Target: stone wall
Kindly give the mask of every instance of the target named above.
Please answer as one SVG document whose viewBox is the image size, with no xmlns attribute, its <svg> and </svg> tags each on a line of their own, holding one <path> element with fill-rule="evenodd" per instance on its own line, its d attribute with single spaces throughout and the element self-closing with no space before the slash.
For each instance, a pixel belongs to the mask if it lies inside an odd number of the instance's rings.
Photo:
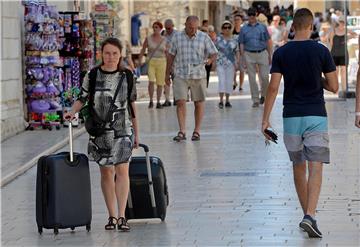
<svg viewBox="0 0 360 247">
<path fill-rule="evenodd" d="M 24 118 L 23 82 L 22 59 L 21 30 L 23 5 L 22 7 L 20 0 L 15 1 L 0 1 L 1 39 L 1 52 L 0 56 L 1 68 L 1 75 L 0 79 L 1 89 L 1 98 L 0 102 L 1 110 L 1 141 L 22 131 L 25 129 L 26 125 Z"/>
</svg>

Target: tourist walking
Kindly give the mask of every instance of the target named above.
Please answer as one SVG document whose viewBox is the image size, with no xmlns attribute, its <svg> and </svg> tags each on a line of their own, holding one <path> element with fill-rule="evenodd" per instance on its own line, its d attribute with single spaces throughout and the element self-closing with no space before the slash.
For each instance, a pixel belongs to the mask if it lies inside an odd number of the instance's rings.
<svg viewBox="0 0 360 247">
<path fill-rule="evenodd" d="M 237 39 L 233 38 L 232 31 L 232 23 L 229 21 L 223 21 L 221 28 L 222 34 L 217 38 L 215 43 L 218 53 L 216 63 L 217 73 L 219 81 L 218 87 L 218 91 L 220 99 L 219 105 L 218 105 L 220 109 L 224 108 L 224 101 L 223 103 L 224 93 L 226 98 L 225 107 L 232 107 L 229 99 L 231 94 L 233 90 L 233 81 L 236 67 L 238 66 L 239 60 L 239 51 Z"/>
<path fill-rule="evenodd" d="M 239 72 L 239 91 L 241 91 L 243 90 L 243 86 L 245 75 L 246 67 L 245 62 L 243 56 L 240 56 L 240 60 L 235 69 L 234 77 L 233 90 L 235 90 L 237 86 L 236 78 L 236 74 L 238 70 Z M 234 17 L 234 26 L 232 34 L 234 35 L 233 37 L 237 39 L 238 39 L 238 35 L 240 34 L 241 28 L 243 24 L 243 16 L 240 14 L 236 14 Z"/>
<path fill-rule="evenodd" d="M 271 44 L 271 40 L 266 26 L 260 23 L 256 19 L 256 10 L 253 8 L 249 8 L 248 13 L 249 19 L 248 24 L 244 25 L 241 30 L 239 35 L 238 40 L 240 44 L 240 55 L 243 55 L 245 58 L 246 65 L 250 84 L 251 96 L 253 103 L 252 107 L 258 107 L 259 105 L 264 103 L 267 88 L 269 81 L 269 66 L 271 63 L 272 49 Z M 259 75 L 261 83 L 261 99 L 259 96 L 259 89 L 256 80 L 256 65 L 259 69 Z"/>
<path fill-rule="evenodd" d="M 271 37 L 272 42 L 273 52 L 278 48 L 286 43 L 287 38 L 286 35 L 287 35 L 286 28 L 285 28 L 279 24 L 281 19 L 279 15 L 274 15 L 272 21 L 271 25 L 268 27 L 269 33 Z"/>
<path fill-rule="evenodd" d="M 97 130 L 103 132 L 96 136 L 90 136 L 88 146 L 88 151 L 89 159 L 94 161 L 100 166 L 101 180 L 101 187 L 109 215 L 108 222 L 105 226 L 105 230 L 114 230 L 129 231 L 130 227 L 125 217 L 125 212 L 129 190 L 129 162 L 131 158 L 133 147 L 137 148 L 139 144 L 138 129 L 135 104 L 136 96 L 136 85 L 132 72 L 121 65 L 122 55 L 121 57 L 122 46 L 119 40 L 115 38 L 108 38 L 101 45 L 102 63 L 99 67 L 96 67 L 86 74 L 82 86 L 78 100 L 73 105 L 71 111 L 64 114 L 64 119 L 71 120 L 75 118 L 75 113 L 79 112 L 83 105 L 87 102 L 91 105 L 93 114 L 102 121 L 107 123 L 103 129 Z M 113 105 L 108 103 L 114 101 Z"/>
<path fill-rule="evenodd" d="M 177 31 L 174 28 L 174 24 L 172 19 L 167 19 L 166 21 L 165 19 L 164 26 L 165 30 L 163 34 L 163 35 L 166 39 L 166 55 L 167 55 L 171 45 L 171 41 L 173 37 Z M 166 84 L 164 86 L 165 101 L 163 105 L 165 107 L 171 106 L 170 97 L 170 89 L 171 87 Z M 171 80 L 173 80 L 175 75 L 174 75 L 173 71 L 170 72 Z M 175 100 L 173 103 L 174 103 L 175 106 Z"/>
<path fill-rule="evenodd" d="M 346 29 L 345 26 L 345 18 L 342 16 L 340 16 L 334 30 L 330 34 L 330 38 L 329 38 L 331 50 L 331 54 L 337 67 L 336 70 L 338 76 L 340 73 L 341 90 L 339 93 L 339 97 L 344 97 L 347 89 L 346 80 L 346 66 L 348 63 L 348 53 L 347 46 L 345 42 Z M 356 37 L 356 35 L 353 31 L 349 30 L 348 33 L 348 38 Z"/>
<path fill-rule="evenodd" d="M 356 125 L 359 129 L 360 127 L 360 50 L 359 48 L 358 60 L 359 58 L 358 63 L 359 65 L 357 73 L 356 93 L 356 99 L 355 116 L 355 127 Z M 360 34 L 358 38 L 358 44 L 360 49 Z"/>
<path fill-rule="evenodd" d="M 262 124 L 262 132 L 267 140 L 274 139 L 266 131 L 272 126 L 269 122 L 270 114 L 276 98 L 282 77 L 284 78 L 283 117 L 284 142 L 290 158 L 293 164 L 293 172 L 295 187 L 304 215 L 299 227 L 308 233 L 308 237 L 321 238 L 322 234 L 319 229 L 315 217 L 316 210 L 321 188 L 323 163 L 330 163 L 328 123 L 324 97 L 324 89 L 336 93 L 338 89 L 338 81 L 336 75 L 336 68 L 330 53 L 326 47 L 310 39 L 313 21 L 313 16 L 310 10 L 303 8 L 296 11 L 293 21 L 293 26 L 295 34 L 294 40 L 277 49 L 273 56 L 271 71 L 271 79 L 265 102 Z M 324 74 L 325 78 L 320 77 Z"/>
<path fill-rule="evenodd" d="M 166 39 L 161 35 L 161 31 L 163 27 L 162 22 L 157 21 L 152 24 L 153 34 L 147 37 L 144 42 L 139 57 L 140 64 L 146 49 L 148 49 L 148 55 L 146 63 L 148 64 L 148 76 L 149 80 L 148 91 L 150 100 L 148 108 L 153 108 L 154 104 L 153 103 L 154 85 L 157 84 L 156 93 L 156 97 L 157 101 L 156 108 L 160 109 L 163 107 L 160 101 L 163 89 L 163 87 L 165 84 L 166 57 Z"/>
<path fill-rule="evenodd" d="M 191 93 L 191 99 L 194 103 L 195 107 L 194 116 L 195 114 L 195 127 L 191 138 L 194 142 L 200 140 L 200 132 L 201 124 L 204 113 L 204 103 L 206 95 L 206 73 L 204 64 L 210 64 L 215 61 L 217 52 L 218 51 L 208 35 L 198 30 L 199 24 L 199 20 L 197 16 L 188 16 L 186 20 L 185 27 L 183 31 L 176 33 L 172 40 L 170 49 L 167 57 L 166 82 L 170 87 L 170 72 L 174 63 L 175 69 L 175 78 L 173 82 L 173 90 L 177 108 L 177 115 L 179 127 L 179 132 L 172 140 L 177 141 L 186 140 L 186 102 L 189 89 Z"/>
</svg>

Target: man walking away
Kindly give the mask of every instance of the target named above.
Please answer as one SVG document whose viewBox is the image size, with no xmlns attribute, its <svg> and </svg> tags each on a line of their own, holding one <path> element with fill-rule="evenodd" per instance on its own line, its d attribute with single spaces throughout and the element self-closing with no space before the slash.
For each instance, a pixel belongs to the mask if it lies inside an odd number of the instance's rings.
<svg viewBox="0 0 360 247">
<path fill-rule="evenodd" d="M 294 41 L 290 42 L 279 48 L 274 53 L 271 71 L 271 80 L 269 85 L 263 114 L 262 131 L 267 139 L 271 137 L 264 132 L 270 127 L 269 118 L 279 87 L 282 75 L 284 77 L 283 118 L 284 142 L 290 158 L 293 163 L 293 171 L 295 187 L 304 215 L 303 219 L 298 226 L 307 232 L 309 237 L 321 238 L 322 234 L 317 225 L 315 214 L 321 188 L 323 163 L 330 163 L 330 158 L 327 113 L 326 112 L 323 89 L 336 93 L 338 89 L 338 81 L 336 75 L 336 67 L 329 51 L 326 47 L 310 39 L 313 26 L 313 15 L 309 9 L 301 8 L 295 13 L 293 24 L 295 35 Z M 305 173 L 308 167 L 308 179 Z M 325 79 L 321 77 L 324 72 Z"/>
<path fill-rule="evenodd" d="M 166 19 L 164 23 L 164 25 L 165 31 L 163 35 L 166 39 L 166 56 L 168 55 L 168 51 L 170 47 L 171 43 L 171 41 L 173 37 L 177 31 L 174 28 L 174 24 L 172 19 Z M 170 87 L 166 84 L 165 83 L 164 89 L 165 99 L 166 99 L 163 105 L 165 107 L 171 106 L 170 97 Z M 174 74 L 173 71 L 170 72 L 171 80 L 175 79 L 174 78 Z M 174 103 L 175 106 L 175 100 L 173 103 Z"/>
<path fill-rule="evenodd" d="M 241 30 L 239 35 L 238 40 L 240 44 L 240 55 L 244 56 L 248 73 L 249 80 L 252 100 L 253 100 L 253 107 L 258 107 L 259 105 L 264 103 L 267 88 L 269 81 L 269 64 L 271 64 L 271 60 L 272 48 L 270 37 L 266 26 L 258 22 L 256 18 L 256 10 L 253 8 L 249 8 L 248 13 L 249 19 L 248 24 L 244 25 Z M 260 67 L 259 68 L 259 75 L 261 83 L 261 98 L 259 98 L 259 91 L 258 86 L 256 82 L 256 66 Z"/>
<path fill-rule="evenodd" d="M 179 128 L 179 133 L 172 139 L 176 141 L 186 140 L 186 102 L 189 89 L 191 93 L 191 98 L 195 105 L 195 127 L 191 138 L 194 142 L 200 140 L 200 129 L 204 111 L 204 104 L 206 93 L 206 73 L 204 63 L 210 64 L 216 60 L 217 50 L 214 44 L 208 35 L 198 30 L 199 24 L 199 20 L 197 16 L 189 16 L 186 20 L 184 31 L 178 32 L 175 34 L 171 42 L 171 46 L 167 56 L 166 83 L 170 87 L 170 73 L 174 62 L 175 70 L 175 78 L 173 84 L 173 91 L 177 107 L 177 113 Z"/>
</svg>

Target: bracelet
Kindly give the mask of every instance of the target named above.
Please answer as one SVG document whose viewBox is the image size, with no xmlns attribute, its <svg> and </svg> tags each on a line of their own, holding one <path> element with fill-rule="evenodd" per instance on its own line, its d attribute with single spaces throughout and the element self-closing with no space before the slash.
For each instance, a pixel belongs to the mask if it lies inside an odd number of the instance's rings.
<svg viewBox="0 0 360 247">
<path fill-rule="evenodd" d="M 360 116 L 360 112 L 355 112 L 355 116 Z"/>
</svg>

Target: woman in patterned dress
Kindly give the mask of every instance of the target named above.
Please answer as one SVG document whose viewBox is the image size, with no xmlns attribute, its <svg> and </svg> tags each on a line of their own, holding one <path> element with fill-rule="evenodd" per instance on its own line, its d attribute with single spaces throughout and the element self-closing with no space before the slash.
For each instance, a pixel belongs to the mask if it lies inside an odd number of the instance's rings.
<svg viewBox="0 0 360 247">
<path fill-rule="evenodd" d="M 124 77 L 115 101 L 115 109 L 111 110 L 109 121 L 106 122 L 105 131 L 102 135 L 96 137 L 90 136 L 88 146 L 88 151 L 89 159 L 97 162 L 100 168 L 101 176 L 101 186 L 107 208 L 109 215 L 108 222 L 105 226 L 105 230 L 113 230 L 117 228 L 122 231 L 129 231 L 130 228 L 125 217 L 125 211 L 129 190 L 129 179 L 128 170 L 133 148 L 137 148 L 139 143 L 138 134 L 138 129 L 135 106 L 136 94 L 136 84 L 133 82 L 128 84 L 128 80 L 134 80 L 131 72 L 121 66 L 121 56 L 122 46 L 119 40 L 115 38 L 108 38 L 103 42 L 101 47 L 102 57 L 102 64 L 96 68 L 96 77 L 95 86 L 93 94 L 93 107 L 94 111 L 102 121 L 106 119 L 113 98 L 121 77 Z M 90 80 L 88 72 L 83 82 L 79 99 L 72 105 L 72 110 L 64 115 L 64 119 L 73 119 L 77 111 L 78 113 L 89 97 L 89 88 Z M 132 90 L 128 92 L 128 85 L 132 85 Z M 134 113 L 130 115 L 130 107 L 130 103 Z M 128 74 L 130 73 L 131 77 L 123 75 Z M 116 209 L 116 201 L 117 203 L 117 212 Z"/>
<path fill-rule="evenodd" d="M 232 23 L 229 21 L 224 21 L 221 27 L 222 33 L 216 40 L 215 44 L 218 50 L 218 54 L 216 64 L 217 68 L 217 72 L 219 80 L 219 85 L 218 90 L 220 99 L 219 106 L 221 110 L 224 106 L 223 100 L 224 94 L 226 98 L 225 107 L 232 107 L 229 100 L 230 95 L 233 90 L 233 83 L 235 68 L 238 67 L 240 55 L 237 40 L 233 37 L 232 32 Z"/>
</svg>

